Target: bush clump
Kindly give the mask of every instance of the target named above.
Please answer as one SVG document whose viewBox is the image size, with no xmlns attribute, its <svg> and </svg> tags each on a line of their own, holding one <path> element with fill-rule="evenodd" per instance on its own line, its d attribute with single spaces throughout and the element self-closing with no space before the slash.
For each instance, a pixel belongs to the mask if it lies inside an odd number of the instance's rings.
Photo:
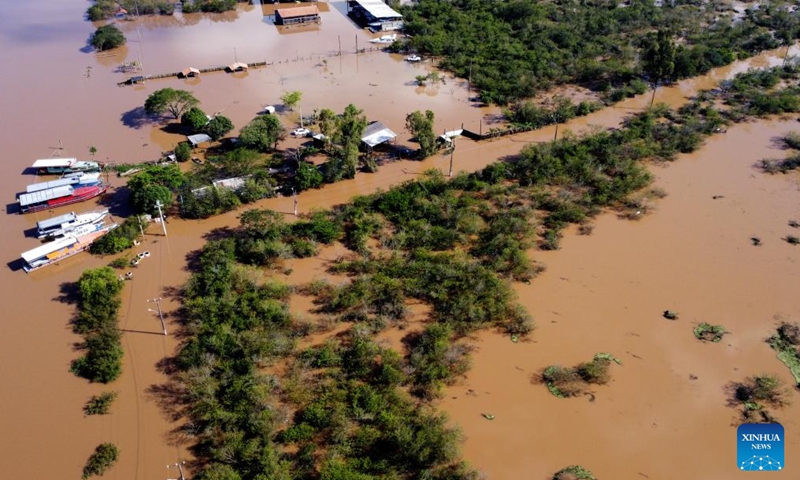
<svg viewBox="0 0 800 480">
<path fill-rule="evenodd" d="M 108 413 L 111 405 L 117 396 L 117 392 L 104 392 L 98 396 L 92 396 L 84 407 L 84 411 L 86 415 L 104 415 Z"/>
<path fill-rule="evenodd" d="M 85 480 L 94 475 L 102 476 L 117 460 L 119 455 L 119 450 L 113 443 L 104 443 L 97 446 L 95 450 L 89 458 L 83 469 L 83 473 L 82 478 Z"/>
<path fill-rule="evenodd" d="M 794 323 L 782 322 L 779 326 L 775 335 L 770 338 L 768 342 L 772 349 L 778 352 L 777 356 L 790 370 L 795 380 L 796 385 L 800 386 L 800 324 Z"/>
<path fill-rule="evenodd" d="M 787 391 L 780 380 L 774 376 L 763 374 L 764 375 L 750 377 L 741 382 L 733 384 L 733 395 L 732 402 L 738 403 L 751 410 L 759 410 L 765 406 L 778 407 L 782 407 L 788 404 Z"/>
<path fill-rule="evenodd" d="M 604 385 L 610 381 L 609 367 L 612 361 L 619 364 L 621 362 L 610 354 L 599 353 L 589 362 L 585 362 L 569 368 L 556 365 L 549 366 L 544 369 L 541 378 L 552 394 L 560 398 L 565 398 L 579 395 L 586 392 L 589 385 Z"/>
<path fill-rule="evenodd" d="M 728 333 L 723 325 L 714 325 L 704 322 L 694 328 L 694 334 L 696 338 L 702 341 L 713 342 L 720 342 L 725 334 Z"/>
<path fill-rule="evenodd" d="M 596 480 L 596 477 L 588 470 L 583 467 L 577 465 L 573 465 L 560 470 L 553 476 L 553 480 Z"/>
</svg>

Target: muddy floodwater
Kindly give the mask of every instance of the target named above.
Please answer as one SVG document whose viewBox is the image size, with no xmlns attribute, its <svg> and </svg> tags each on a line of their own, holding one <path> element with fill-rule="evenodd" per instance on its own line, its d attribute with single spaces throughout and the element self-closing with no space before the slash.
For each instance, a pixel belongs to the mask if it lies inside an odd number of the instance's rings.
<svg viewBox="0 0 800 480">
<path fill-rule="evenodd" d="M 167 236 L 154 224 L 137 251 L 150 250 L 125 287 L 120 318 L 125 356 L 123 377 L 108 386 L 92 385 L 68 373 L 69 362 L 78 356 L 69 323 L 74 307 L 65 302 L 65 291 L 84 269 L 105 265 L 109 260 L 82 254 L 29 276 L 14 268 L 20 253 L 35 247 L 38 241 L 24 234 L 39 221 L 69 209 L 18 216 L 13 196 L 38 179 L 24 171 L 35 159 L 53 156 L 91 158 L 90 147 L 98 149 L 94 159 L 114 163 L 152 161 L 184 139 L 142 115 L 145 97 L 164 86 L 191 90 L 207 113 L 224 112 L 239 128 L 288 90 L 304 92 L 298 111 L 280 114 L 288 129 L 297 126 L 298 116 L 324 107 L 340 111 L 351 102 L 398 133 L 398 143 L 412 145 L 404 126 L 405 114 L 418 109 L 435 111 L 438 130 L 491 128 L 499 110 L 473 105 L 466 83 L 448 76 L 435 85 L 418 86 L 413 78 L 430 72 L 430 62 L 410 63 L 374 48 L 373 35 L 353 25 L 344 14 L 344 1 L 323 4 L 320 27 L 276 29 L 269 8 L 250 4 L 223 15 L 191 14 L 118 22 L 129 42 L 118 50 L 98 55 L 85 47 L 95 26 L 82 20 L 88 2 L 31 0 L 6 4 L 0 20 L 2 147 L 0 186 L 7 207 L 0 229 L 4 268 L 0 270 L 0 453 L 0 478 L 77 478 L 87 457 L 100 442 L 114 442 L 121 450 L 120 460 L 103 478 L 143 480 L 178 476 L 164 467 L 186 457 L 187 440 L 151 388 L 166 380 L 157 363 L 176 349 L 175 337 L 162 335 L 153 300 L 160 298 L 170 334 L 174 327 L 169 314 L 178 306 L 171 292 L 187 278 L 186 255 L 204 245 L 203 235 L 213 229 L 237 224 L 236 212 L 203 221 L 169 220 Z M 741 124 L 710 140 L 705 148 L 668 166 L 654 168 L 658 185 L 668 193 L 654 213 L 635 223 L 601 215 L 592 236 L 566 235 L 560 252 L 534 253 L 549 269 L 531 284 L 515 286 L 539 325 L 530 343 L 511 344 L 507 338 L 487 332 L 475 336 L 474 367 L 462 383 L 449 389 L 441 406 L 465 433 L 464 456 L 469 463 L 494 479 L 541 478 L 568 464 L 582 463 L 600 478 L 735 478 L 735 411 L 725 407 L 724 384 L 761 372 L 775 373 L 790 383 L 791 377 L 762 340 L 774 329 L 776 315 L 798 319 L 800 302 L 795 288 L 800 250 L 783 242 L 789 219 L 800 217 L 797 176 L 764 176 L 751 166 L 760 158 L 781 155 L 773 139 L 797 127 L 792 121 Z M 575 364 L 603 350 L 623 360 L 612 369 L 613 382 L 595 390 L 595 399 L 557 400 L 543 386 L 531 384 L 531 376 L 549 363 Z M 299 210 L 328 206 L 408 180 L 427 168 L 448 169 L 449 157 L 435 156 L 422 163 L 401 161 L 383 166 L 380 171 L 300 195 Z M 454 160 L 455 170 L 473 171 L 532 142 L 553 138 L 552 128 L 479 144 L 461 139 Z M 784 50 L 763 55 L 659 91 L 657 99 L 678 106 L 688 95 L 748 68 L 779 64 Z M 191 80 L 163 79 L 136 86 L 116 86 L 133 74 L 117 72 L 120 64 L 137 61 L 146 75 L 246 62 L 267 62 L 268 66 L 236 74 L 210 73 Z M 559 132 L 611 127 L 650 102 L 649 93 L 561 126 Z M 800 401 L 776 413 L 787 431 L 787 452 L 800 450 Z M 724 324 L 732 333 L 721 344 L 701 345 L 690 332 L 699 321 Z M 110 415 L 85 417 L 81 409 L 89 397 L 105 390 L 120 392 Z M 292 280 L 311 279 L 321 271 L 315 262 L 297 263 Z M 121 210 L 116 192 L 123 182 L 112 177 L 112 194 L 103 200 L 116 216 Z M 290 213 L 293 200 L 275 197 L 258 205 Z M 670 323 L 659 316 L 665 308 L 680 311 L 680 321 Z M 775 477 L 797 478 L 795 465 Z M 77 213 L 96 206 L 90 202 L 72 207 Z M 750 236 L 762 237 L 762 247 L 750 246 Z"/>
</svg>

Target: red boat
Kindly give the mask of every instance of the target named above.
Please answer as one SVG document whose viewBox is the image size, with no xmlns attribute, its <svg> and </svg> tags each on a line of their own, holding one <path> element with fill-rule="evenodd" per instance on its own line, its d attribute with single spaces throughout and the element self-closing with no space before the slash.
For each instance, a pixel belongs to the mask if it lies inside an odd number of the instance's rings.
<svg viewBox="0 0 800 480">
<path fill-rule="evenodd" d="M 67 195 L 48 199 L 44 201 L 21 206 L 22 213 L 28 213 L 51 209 L 84 201 L 94 198 L 107 192 L 108 186 L 101 183 L 100 185 L 88 186 L 71 189 L 71 193 L 67 192 Z"/>
</svg>

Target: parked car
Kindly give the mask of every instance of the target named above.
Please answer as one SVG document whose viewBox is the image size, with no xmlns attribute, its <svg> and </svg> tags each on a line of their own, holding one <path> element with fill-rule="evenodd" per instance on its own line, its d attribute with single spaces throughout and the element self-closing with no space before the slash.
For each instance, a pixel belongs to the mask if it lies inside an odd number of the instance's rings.
<svg viewBox="0 0 800 480">
<path fill-rule="evenodd" d="M 423 59 L 419 56 L 415 54 L 406 58 L 406 61 L 414 63 L 419 62 Z"/>
<path fill-rule="evenodd" d="M 291 135 L 297 137 L 307 137 L 311 136 L 312 132 L 308 129 L 302 127 L 296 129 L 291 132 Z"/>
</svg>

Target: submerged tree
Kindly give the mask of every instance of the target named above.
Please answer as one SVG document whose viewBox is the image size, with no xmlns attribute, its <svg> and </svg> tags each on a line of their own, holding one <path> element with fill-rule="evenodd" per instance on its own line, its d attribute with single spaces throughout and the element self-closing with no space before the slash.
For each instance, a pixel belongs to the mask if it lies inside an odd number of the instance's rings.
<svg viewBox="0 0 800 480">
<path fill-rule="evenodd" d="M 654 101 L 656 92 L 660 81 L 671 78 L 675 68 L 675 59 L 676 51 L 674 43 L 666 31 L 660 29 L 656 35 L 651 35 L 646 39 L 643 54 L 643 61 L 642 68 L 649 76 L 654 88 L 651 107 Z"/>
<path fill-rule="evenodd" d="M 406 127 L 416 139 L 419 144 L 422 157 L 427 157 L 433 154 L 436 150 L 436 136 L 434 132 L 434 113 L 427 109 L 424 115 L 419 111 L 415 111 L 407 115 L 406 120 Z"/>
<path fill-rule="evenodd" d="M 263 115 L 257 117 L 242 129 L 239 136 L 240 140 L 245 147 L 264 152 L 276 147 L 279 140 L 285 136 L 285 130 L 276 116 L 272 115 Z"/>
<path fill-rule="evenodd" d="M 176 119 L 180 118 L 183 113 L 198 105 L 200 102 L 190 92 L 183 90 L 178 90 L 171 88 L 165 88 L 153 92 L 145 101 L 144 108 L 147 113 L 154 114 L 162 114 L 168 111 Z"/>
<path fill-rule="evenodd" d="M 228 133 L 234 128 L 234 124 L 229 118 L 222 115 L 216 115 L 205 125 L 205 132 L 214 140 L 218 140 Z"/>
<path fill-rule="evenodd" d="M 91 35 L 89 42 L 97 51 L 103 51 L 115 48 L 125 44 L 126 40 L 122 32 L 115 25 L 111 24 L 109 25 L 101 26 Z"/>
<path fill-rule="evenodd" d="M 291 91 L 293 92 L 288 92 L 281 96 L 280 98 L 286 107 L 293 110 L 295 106 L 299 103 L 302 98 L 302 92 L 296 91 Z"/>
</svg>

